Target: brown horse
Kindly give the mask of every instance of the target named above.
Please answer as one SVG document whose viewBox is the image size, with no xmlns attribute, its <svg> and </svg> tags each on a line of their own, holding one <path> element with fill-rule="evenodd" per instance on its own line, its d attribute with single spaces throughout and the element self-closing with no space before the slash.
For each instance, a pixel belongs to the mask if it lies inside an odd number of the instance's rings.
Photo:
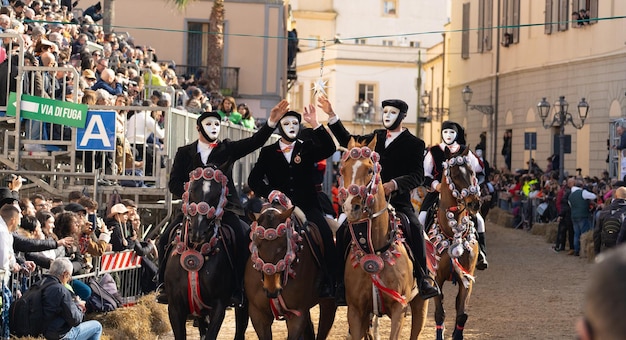
<svg viewBox="0 0 626 340">
<path fill-rule="evenodd" d="M 352 237 L 350 254 L 345 266 L 345 275 L 346 299 L 348 307 L 348 322 L 352 339 L 373 338 L 368 329 L 372 316 L 388 315 L 391 320 L 390 339 L 398 339 L 403 324 L 406 306 L 410 305 L 412 318 L 410 339 L 417 339 L 425 323 L 425 315 L 429 304 L 417 295 L 417 286 L 413 276 L 413 264 L 402 241 L 402 233 L 398 225 L 398 219 L 390 217 L 380 175 L 379 155 L 373 151 L 376 141 L 376 137 L 366 146 L 356 143 L 352 138 L 349 143 L 347 152 L 343 155 L 340 169 L 341 179 L 339 198 L 347 217 L 348 227 Z"/>
<path fill-rule="evenodd" d="M 286 320 L 288 332 L 288 339 L 316 339 L 309 311 L 315 305 L 320 304 L 320 316 L 318 328 L 317 339 L 326 339 L 335 319 L 336 305 L 333 298 L 319 299 L 318 293 L 323 277 L 323 272 L 316 261 L 311 245 L 311 227 L 301 225 L 288 198 L 282 192 L 274 191 L 269 196 L 270 203 L 265 206 L 260 214 L 253 216 L 251 235 L 251 257 L 245 270 L 245 289 L 249 304 L 249 314 L 256 332 L 260 340 L 272 339 L 271 326 L 274 320 Z"/>
<path fill-rule="evenodd" d="M 460 155 L 451 155 L 446 149 L 446 156 L 447 160 L 444 164 L 439 203 L 436 220 L 429 230 L 428 235 L 436 250 L 437 255 L 440 259 L 436 273 L 436 282 L 441 288 L 446 280 L 458 283 L 458 291 L 456 299 L 456 318 L 453 340 L 463 339 L 463 330 L 468 317 L 464 310 L 470 297 L 474 280 L 474 271 L 478 257 L 479 247 L 476 237 L 476 232 L 471 218 L 480 208 L 479 188 L 477 179 L 468 159 L 469 146 Z M 435 318 L 437 329 L 437 340 L 443 340 L 445 313 L 443 306 L 443 293 L 435 298 Z"/>
<path fill-rule="evenodd" d="M 227 176 L 219 169 L 208 167 L 196 169 L 190 173 L 190 181 L 186 183 L 183 206 L 184 220 L 182 229 L 176 239 L 176 246 L 166 264 L 165 277 L 165 287 L 168 298 L 168 312 L 171 326 L 176 340 L 186 339 L 186 320 L 190 314 L 197 320 L 201 339 L 216 339 L 225 316 L 225 312 L 235 285 L 234 273 L 229 256 L 233 251 L 234 234 L 230 227 L 221 223 L 221 219 L 227 199 Z M 235 339 L 244 339 L 248 320 L 246 306 L 235 309 L 237 326 Z"/>
</svg>

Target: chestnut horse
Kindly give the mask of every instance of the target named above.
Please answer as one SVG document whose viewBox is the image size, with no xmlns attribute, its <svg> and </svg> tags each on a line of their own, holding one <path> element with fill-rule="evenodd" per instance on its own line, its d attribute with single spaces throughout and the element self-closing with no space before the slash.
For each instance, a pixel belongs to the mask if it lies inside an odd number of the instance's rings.
<svg viewBox="0 0 626 340">
<path fill-rule="evenodd" d="M 245 289 L 249 304 L 249 314 L 256 332 L 260 340 L 272 339 L 271 326 L 274 320 L 286 320 L 288 335 L 287 339 L 316 339 L 309 310 L 315 305 L 320 304 L 320 314 L 317 339 L 326 339 L 334 321 L 336 309 L 335 299 L 331 298 L 319 299 L 318 292 L 323 278 L 323 274 L 311 248 L 311 226 L 300 224 L 289 199 L 280 191 L 273 191 L 268 198 L 270 203 L 265 205 L 261 213 L 253 215 L 250 235 L 252 242 L 250 246 L 251 256 L 245 270 Z"/>
<path fill-rule="evenodd" d="M 176 239 L 176 245 L 166 265 L 165 276 L 165 287 L 168 298 L 168 312 L 175 339 L 180 340 L 186 338 L 186 320 L 189 315 L 197 318 L 201 339 L 216 339 L 223 320 L 235 285 L 234 272 L 229 254 L 234 253 L 234 234 L 230 227 L 221 224 L 221 219 L 227 199 L 227 178 L 222 171 L 213 167 L 197 168 L 190 173 L 190 181 L 186 183 L 182 209 L 185 216 L 182 229 Z M 235 339 L 244 339 L 248 320 L 246 307 L 235 309 L 237 324 Z"/>
<path fill-rule="evenodd" d="M 442 179 L 436 220 L 429 229 L 428 235 L 439 258 L 436 274 L 436 282 L 441 288 L 446 280 L 458 283 L 458 290 L 456 300 L 456 319 L 453 340 L 463 339 L 463 330 L 468 317 L 465 310 L 470 297 L 474 280 L 474 273 L 479 251 L 479 247 L 472 217 L 480 209 L 480 191 L 477 178 L 470 164 L 468 156 L 469 146 L 460 155 L 451 155 L 447 149 Z M 437 340 L 443 340 L 445 312 L 443 306 L 443 293 L 435 298 L 435 318 L 437 330 Z"/>
<path fill-rule="evenodd" d="M 428 304 L 417 295 L 417 287 L 413 274 L 413 264 L 402 241 L 402 234 L 397 218 L 391 218 L 380 175 L 379 155 L 373 150 L 376 143 L 376 137 L 366 146 L 356 143 L 352 138 L 342 158 L 340 169 L 341 178 L 339 198 L 347 217 L 348 228 L 352 236 L 350 254 L 345 264 L 345 284 L 349 326 L 352 339 L 373 338 L 368 329 L 372 316 L 388 315 L 391 320 L 389 339 L 398 339 L 403 323 L 407 304 L 411 309 L 411 339 L 417 339 L 424 325 Z"/>
</svg>

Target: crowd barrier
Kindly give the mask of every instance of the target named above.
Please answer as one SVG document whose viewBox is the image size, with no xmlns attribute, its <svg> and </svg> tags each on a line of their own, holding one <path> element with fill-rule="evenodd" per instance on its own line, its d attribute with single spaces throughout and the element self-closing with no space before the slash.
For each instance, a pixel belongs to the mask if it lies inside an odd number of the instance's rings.
<svg viewBox="0 0 626 340">
<path fill-rule="evenodd" d="M 77 275 L 73 275 L 73 279 L 77 279 L 87 283 L 91 277 L 99 278 L 106 273 L 110 273 L 115 276 L 118 290 L 123 300 L 124 305 L 132 304 L 142 295 L 141 288 L 141 261 L 151 261 L 148 259 L 144 259 L 131 250 L 118 252 L 108 252 L 99 257 L 93 257 L 92 262 L 94 267 L 92 271 L 86 274 Z M 11 273 L 11 290 L 14 298 L 18 297 L 29 288 L 32 283 L 40 280 L 47 271 L 38 268 L 35 272 L 27 274 L 23 272 L 15 273 Z"/>
</svg>

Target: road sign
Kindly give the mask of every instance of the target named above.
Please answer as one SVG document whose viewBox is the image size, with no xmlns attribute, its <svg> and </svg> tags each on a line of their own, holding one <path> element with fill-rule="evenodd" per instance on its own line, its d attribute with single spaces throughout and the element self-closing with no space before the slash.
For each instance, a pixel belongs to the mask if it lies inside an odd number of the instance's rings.
<svg viewBox="0 0 626 340">
<path fill-rule="evenodd" d="M 115 139 L 116 113 L 115 111 L 88 111 L 86 115 L 86 120 L 87 122 L 85 128 L 77 128 L 77 134 L 76 149 L 80 151 L 115 151 Z"/>
<path fill-rule="evenodd" d="M 524 137 L 524 146 L 525 150 L 536 150 L 537 148 L 536 136 L 537 136 L 536 132 L 525 132 Z"/>
<path fill-rule="evenodd" d="M 20 101 L 21 111 L 21 117 L 29 119 L 76 127 L 84 128 L 87 118 L 88 105 L 87 105 L 50 99 L 23 94 Z M 9 100 L 7 104 L 7 116 L 16 116 L 16 93 L 11 92 L 9 96 Z"/>
</svg>

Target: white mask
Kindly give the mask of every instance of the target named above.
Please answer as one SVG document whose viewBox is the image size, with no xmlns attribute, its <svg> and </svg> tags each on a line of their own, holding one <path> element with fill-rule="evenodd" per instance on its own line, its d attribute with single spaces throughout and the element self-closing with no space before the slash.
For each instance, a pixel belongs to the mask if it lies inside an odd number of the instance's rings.
<svg viewBox="0 0 626 340">
<path fill-rule="evenodd" d="M 383 124 L 385 128 L 389 128 L 394 125 L 399 115 L 400 111 L 398 108 L 391 106 L 385 106 L 384 108 L 383 106 L 382 116 Z"/>
<path fill-rule="evenodd" d="M 295 140 L 297 138 L 300 128 L 300 124 L 297 118 L 293 116 L 287 116 L 283 118 L 280 121 L 281 128 L 287 138 L 291 141 Z"/>
<path fill-rule="evenodd" d="M 478 148 L 475 152 L 476 156 L 479 158 L 481 158 L 483 154 L 483 150 L 479 149 Z"/>
<path fill-rule="evenodd" d="M 446 129 L 442 130 L 442 138 L 445 144 L 450 145 L 454 144 L 456 141 L 457 133 L 455 130 L 451 129 Z"/>
<path fill-rule="evenodd" d="M 220 131 L 220 120 L 214 117 L 207 117 L 202 121 L 201 125 L 206 135 L 209 139 L 209 141 L 214 141 L 218 138 Z"/>
</svg>

